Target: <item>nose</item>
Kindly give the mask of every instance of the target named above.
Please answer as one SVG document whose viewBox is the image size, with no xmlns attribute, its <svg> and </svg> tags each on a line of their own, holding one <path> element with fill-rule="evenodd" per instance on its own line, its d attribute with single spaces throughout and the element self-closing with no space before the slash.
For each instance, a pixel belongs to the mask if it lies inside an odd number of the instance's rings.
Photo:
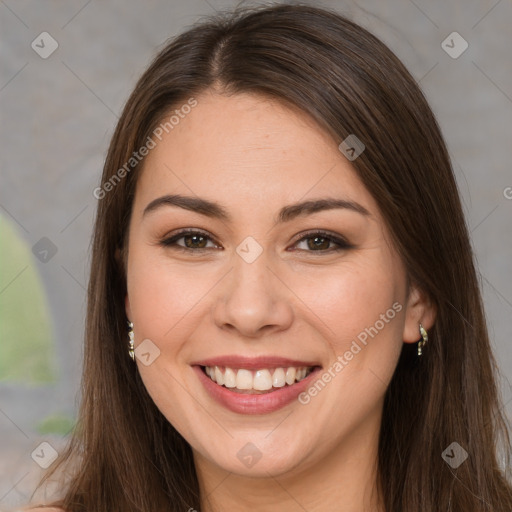
<svg viewBox="0 0 512 512">
<path fill-rule="evenodd" d="M 214 306 L 213 315 L 215 323 L 221 329 L 231 331 L 235 334 L 248 338 L 256 338 L 289 328 L 293 320 L 292 292 L 280 278 L 275 270 L 271 268 L 265 251 L 253 262 L 249 263 L 235 253 L 233 257 L 234 268 L 224 279 Z"/>
</svg>

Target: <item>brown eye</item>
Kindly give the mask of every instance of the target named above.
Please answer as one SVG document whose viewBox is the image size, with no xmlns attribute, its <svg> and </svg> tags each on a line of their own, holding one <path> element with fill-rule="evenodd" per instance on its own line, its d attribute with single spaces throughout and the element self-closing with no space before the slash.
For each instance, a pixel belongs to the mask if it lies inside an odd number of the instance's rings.
<svg viewBox="0 0 512 512">
<path fill-rule="evenodd" d="M 203 232 L 192 230 L 183 230 L 170 237 L 163 240 L 159 243 L 164 247 L 193 252 L 214 248 L 218 248 L 218 246 L 214 244 L 210 236 Z M 211 245 L 207 246 L 209 242 Z"/>
<path fill-rule="evenodd" d="M 185 242 L 185 246 L 189 248 L 205 248 L 207 241 L 207 237 L 204 236 L 199 234 L 196 234 L 192 235 L 186 235 L 182 237 L 181 237 Z"/>
<path fill-rule="evenodd" d="M 296 242 L 295 247 L 301 244 L 305 244 L 305 248 L 299 248 L 299 250 L 303 250 L 307 252 L 317 252 L 322 253 L 346 250 L 354 247 L 344 239 L 329 233 L 316 231 L 305 235 L 300 240 Z"/>
<path fill-rule="evenodd" d="M 332 241 L 325 237 L 321 237 L 315 236 L 317 237 L 310 237 L 306 240 L 308 240 L 308 248 L 313 249 L 311 250 L 321 249 L 325 250 L 329 249 L 329 246 L 331 242 Z"/>
</svg>

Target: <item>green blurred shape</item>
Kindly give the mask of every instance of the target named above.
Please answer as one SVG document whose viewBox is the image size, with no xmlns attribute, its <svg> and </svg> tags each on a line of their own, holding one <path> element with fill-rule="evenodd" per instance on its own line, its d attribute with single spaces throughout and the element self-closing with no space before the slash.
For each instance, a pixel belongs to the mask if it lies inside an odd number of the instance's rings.
<svg viewBox="0 0 512 512">
<path fill-rule="evenodd" d="M 37 424 L 36 428 L 38 433 L 41 435 L 45 435 L 54 434 L 62 436 L 66 436 L 71 432 L 73 428 L 75 423 L 74 419 L 67 415 L 63 414 L 56 414 L 49 416 Z"/>
<path fill-rule="evenodd" d="M 14 381 L 27 384 L 53 383 L 57 378 L 56 373 L 53 328 L 44 288 L 37 267 L 37 262 L 33 256 L 30 247 L 17 233 L 13 223 L 0 214 L 0 381 Z"/>
</svg>

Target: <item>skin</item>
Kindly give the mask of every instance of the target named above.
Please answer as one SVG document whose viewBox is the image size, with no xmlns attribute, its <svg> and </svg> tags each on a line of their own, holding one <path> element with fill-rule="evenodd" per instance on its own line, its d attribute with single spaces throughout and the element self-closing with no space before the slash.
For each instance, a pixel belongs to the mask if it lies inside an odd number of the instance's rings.
<svg viewBox="0 0 512 512">
<path fill-rule="evenodd" d="M 150 151 L 138 180 L 130 224 L 128 241 L 126 315 L 134 324 L 135 346 L 148 338 L 160 349 L 160 356 L 148 367 L 135 358 L 144 383 L 158 408 L 191 445 L 201 488 L 203 511 L 244 510 L 272 512 L 339 510 L 345 512 L 378 511 L 383 509 L 375 490 L 377 450 L 384 394 L 394 372 L 403 342 L 418 342 L 420 321 L 427 330 L 433 325 L 434 311 L 420 289 L 407 289 L 404 266 L 389 241 L 389 235 L 376 203 L 334 141 L 307 115 L 278 102 L 254 94 L 222 95 L 211 90 L 197 97 L 198 105 Z M 231 412 L 210 398 L 190 365 L 193 361 L 228 354 L 251 356 L 269 355 L 318 361 L 324 369 L 331 368 L 338 355 L 343 355 L 364 329 L 375 324 L 396 302 L 403 307 L 306 406 L 296 402 L 270 414 L 246 415 Z M 295 202 L 326 197 L 353 200 L 368 210 L 368 216 L 346 209 L 333 209 L 300 216 L 288 222 L 273 225 L 279 208 Z M 143 215 L 147 204 L 166 193 L 196 196 L 220 203 L 233 218 L 227 222 L 174 206 L 165 206 Z M 208 232 L 207 249 L 186 253 L 159 243 L 184 227 Z M 335 252 L 336 243 L 325 242 L 321 249 L 312 248 L 312 238 L 299 241 L 307 230 L 321 229 L 346 238 L 354 247 Z M 248 235 L 254 238 L 264 251 L 253 263 L 246 263 L 235 250 Z M 263 456 L 251 469 L 242 464 L 236 454 L 247 443 L 253 443 Z M 196 238 L 194 247 L 203 247 Z M 183 247 L 186 239 L 176 241 Z"/>
</svg>

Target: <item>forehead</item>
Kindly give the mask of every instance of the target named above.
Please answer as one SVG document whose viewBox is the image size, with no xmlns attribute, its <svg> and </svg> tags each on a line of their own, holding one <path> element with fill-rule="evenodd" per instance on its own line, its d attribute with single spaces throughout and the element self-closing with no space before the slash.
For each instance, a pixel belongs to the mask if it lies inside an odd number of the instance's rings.
<svg viewBox="0 0 512 512">
<path fill-rule="evenodd" d="M 282 203 L 309 197 L 325 195 L 356 199 L 366 202 L 369 209 L 375 208 L 375 204 L 350 163 L 339 151 L 337 142 L 307 114 L 280 101 L 255 94 L 238 94 L 229 96 L 207 92 L 196 97 L 197 104 L 164 131 L 159 140 L 153 136 L 157 146 L 146 157 L 137 188 L 137 195 L 147 201 L 160 194 L 178 191 L 208 197 L 223 198 L 227 202 L 256 206 L 263 201 L 268 207 L 274 202 Z M 166 115 L 163 122 L 170 118 Z"/>
</svg>

